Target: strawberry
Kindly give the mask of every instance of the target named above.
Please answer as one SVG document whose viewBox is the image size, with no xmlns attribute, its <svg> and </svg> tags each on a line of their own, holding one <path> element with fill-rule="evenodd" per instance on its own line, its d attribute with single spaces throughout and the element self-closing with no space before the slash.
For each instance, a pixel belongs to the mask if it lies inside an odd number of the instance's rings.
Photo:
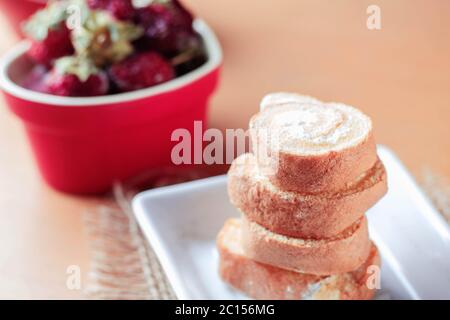
<svg viewBox="0 0 450 320">
<path fill-rule="evenodd" d="M 104 95 L 107 93 L 108 83 L 107 77 L 103 72 L 96 75 L 92 75 L 84 82 L 79 79 L 76 75 L 68 74 L 61 75 L 57 73 L 52 73 L 46 80 L 46 84 L 47 92 L 51 94 L 60 96 L 83 97 Z"/>
<path fill-rule="evenodd" d="M 88 4 L 91 9 L 96 9 L 105 10 L 109 12 L 116 18 L 120 20 L 130 20 L 134 18 L 135 11 L 132 4 L 132 0 L 88 0 Z"/>
<path fill-rule="evenodd" d="M 74 50 L 71 40 L 71 33 L 65 24 L 68 2 L 64 1 L 52 1 L 44 8 L 38 11 L 29 18 L 23 26 L 23 31 L 31 41 L 31 45 L 28 51 L 28 56 L 33 60 L 38 63 L 48 66 L 56 59 L 63 56 L 72 54 Z"/>
<path fill-rule="evenodd" d="M 30 58 L 36 62 L 45 65 L 49 66 L 56 59 L 60 57 L 72 54 L 74 50 L 70 37 L 70 31 L 63 22 L 55 28 L 48 30 L 46 38 L 42 41 L 32 40 L 31 45 L 27 53 Z"/>
<path fill-rule="evenodd" d="M 193 19 L 192 15 L 177 1 L 165 3 L 160 3 L 156 2 L 137 10 L 137 21 L 145 30 L 145 35 L 138 45 L 161 52 L 166 55 L 171 56 L 175 55 L 187 49 L 191 49 L 189 47 L 197 36 L 192 27 Z"/>
<path fill-rule="evenodd" d="M 136 90 L 156 85 L 165 82 L 174 78 L 175 74 L 171 65 L 162 56 L 155 52 L 147 52 L 143 53 L 137 54 L 121 62 L 110 67 L 109 72 L 110 77 L 117 87 L 123 92 Z"/>
<path fill-rule="evenodd" d="M 83 59 L 79 57 L 64 57 L 56 61 L 54 67 L 46 77 L 45 76 L 44 83 L 46 92 L 52 94 L 62 96 L 97 96 L 107 94 L 109 89 L 109 81 L 105 72 L 97 69 L 91 61 Z"/>
</svg>

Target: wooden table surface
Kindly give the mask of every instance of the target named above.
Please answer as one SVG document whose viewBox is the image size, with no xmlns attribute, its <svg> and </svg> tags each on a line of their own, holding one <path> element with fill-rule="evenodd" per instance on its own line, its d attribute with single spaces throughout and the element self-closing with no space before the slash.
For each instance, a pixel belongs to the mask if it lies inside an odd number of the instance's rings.
<svg viewBox="0 0 450 320">
<path fill-rule="evenodd" d="M 414 0 L 378 1 L 348 0 L 343 1 L 293 0 L 226 1 L 186 0 L 187 4 L 200 16 L 207 20 L 217 33 L 223 46 L 225 58 L 221 86 L 211 103 L 210 125 L 219 128 L 246 128 L 249 117 L 256 112 L 260 98 L 267 92 L 280 90 L 304 93 L 326 100 L 342 101 L 357 106 L 373 118 L 377 141 L 392 148 L 417 178 L 427 166 L 450 181 L 450 2 L 443 0 Z M 66 270 L 69 265 L 80 265 L 82 272 L 82 281 L 86 280 L 89 259 L 87 239 L 82 227 L 81 214 L 95 205 L 96 199 L 64 195 L 52 190 L 44 184 L 37 171 L 21 125 L 0 99 L 0 231 L 0 298 L 77 298 L 82 296 L 82 291 L 69 291 L 66 286 Z M 371 31 L 366 28 L 366 9 L 369 4 L 377 4 L 381 7 L 382 30 Z M 8 49 L 16 40 L 2 16 L 1 21 L 0 53 Z"/>
</svg>

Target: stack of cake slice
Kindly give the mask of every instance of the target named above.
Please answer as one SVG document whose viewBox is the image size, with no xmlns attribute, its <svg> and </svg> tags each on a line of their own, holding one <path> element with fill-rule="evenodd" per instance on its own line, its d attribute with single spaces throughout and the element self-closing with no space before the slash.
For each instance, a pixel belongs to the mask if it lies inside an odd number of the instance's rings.
<svg viewBox="0 0 450 320">
<path fill-rule="evenodd" d="M 261 111 L 250 120 L 250 131 L 253 153 L 241 155 L 233 163 L 228 174 L 229 178 L 228 189 L 231 202 L 242 212 L 242 218 L 228 220 L 218 236 L 218 245 L 220 256 L 220 273 L 223 280 L 251 297 L 260 299 L 368 299 L 373 296 L 374 288 L 367 285 L 368 266 L 379 265 L 378 251 L 369 238 L 365 212 L 387 192 L 386 174 L 383 165 L 377 156 L 373 137 L 371 120 L 357 109 L 339 103 L 324 103 L 313 98 L 293 94 L 277 93 L 266 96 L 261 103 Z"/>
</svg>

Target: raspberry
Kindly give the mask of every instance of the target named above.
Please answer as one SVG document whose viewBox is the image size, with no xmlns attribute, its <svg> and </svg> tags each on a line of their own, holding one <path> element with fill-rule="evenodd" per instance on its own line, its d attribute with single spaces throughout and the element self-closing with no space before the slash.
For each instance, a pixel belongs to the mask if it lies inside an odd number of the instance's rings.
<svg viewBox="0 0 450 320">
<path fill-rule="evenodd" d="M 36 62 L 42 64 L 49 66 L 56 59 L 60 57 L 72 54 L 74 51 L 70 36 L 70 31 L 63 22 L 57 28 L 49 30 L 46 38 L 42 41 L 32 40 L 30 49 L 28 51 L 28 56 Z"/>
<path fill-rule="evenodd" d="M 174 55 L 187 49 L 186 44 L 191 43 L 190 39 L 197 37 L 192 27 L 193 17 L 177 0 L 166 4 L 158 3 L 154 3 L 146 7 L 137 10 L 137 22 L 145 28 L 145 37 L 141 40 L 139 44 L 144 47 L 156 50 L 170 56 Z"/>
<path fill-rule="evenodd" d="M 133 19 L 135 12 L 133 5 L 131 0 L 88 0 L 88 4 L 91 9 L 96 9 L 105 10 L 111 13 L 115 17 L 120 20 L 129 20 Z"/>
<path fill-rule="evenodd" d="M 148 52 L 137 54 L 111 67 L 109 73 L 112 80 L 121 91 L 131 91 L 149 87 L 165 82 L 174 78 L 175 74 L 171 65 L 161 56 L 155 52 Z"/>
<path fill-rule="evenodd" d="M 107 94 L 109 86 L 108 78 L 104 72 L 100 72 L 89 76 L 87 80 L 83 82 L 74 74 L 60 74 L 54 70 L 49 74 L 48 74 L 45 80 L 46 91 L 51 94 L 61 96 L 83 97 L 104 95 Z"/>
</svg>

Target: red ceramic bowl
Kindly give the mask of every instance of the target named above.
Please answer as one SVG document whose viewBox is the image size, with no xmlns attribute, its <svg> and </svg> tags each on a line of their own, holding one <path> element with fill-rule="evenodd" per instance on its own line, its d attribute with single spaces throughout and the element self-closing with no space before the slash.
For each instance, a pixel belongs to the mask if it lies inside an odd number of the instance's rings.
<svg viewBox="0 0 450 320">
<path fill-rule="evenodd" d="M 196 20 L 195 27 L 205 40 L 209 60 L 197 69 L 185 75 L 160 85 L 128 93 L 97 97 L 83 98 L 62 97 L 34 92 L 23 88 L 17 84 L 33 65 L 24 54 L 29 46 L 27 42 L 21 43 L 0 60 L 0 85 L 10 108 L 23 122 L 42 175 L 49 184 L 59 190 L 70 193 L 87 194 L 100 193 L 108 190 L 114 181 L 126 178 L 145 170 L 171 165 L 171 150 L 177 142 L 171 142 L 171 133 L 178 128 L 186 128 L 193 136 L 194 120 L 202 121 L 205 129 L 207 103 L 217 84 L 222 57 L 221 48 L 213 32 L 202 20 Z"/>
<path fill-rule="evenodd" d="M 1 10 L 5 15 L 8 19 L 12 26 L 20 36 L 22 36 L 21 27 L 22 22 L 30 16 L 39 9 L 43 8 L 46 4 L 47 0 L 0 0 L 0 6 Z"/>
</svg>

